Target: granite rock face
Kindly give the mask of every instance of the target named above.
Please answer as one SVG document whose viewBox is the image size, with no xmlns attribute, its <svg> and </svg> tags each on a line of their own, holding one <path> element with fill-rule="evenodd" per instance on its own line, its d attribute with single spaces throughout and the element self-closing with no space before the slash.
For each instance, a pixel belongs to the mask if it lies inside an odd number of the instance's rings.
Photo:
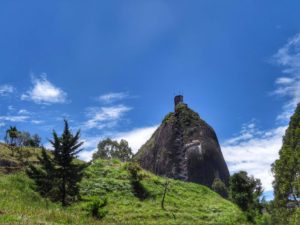
<svg viewBox="0 0 300 225">
<path fill-rule="evenodd" d="M 135 158 L 143 168 L 152 172 L 158 175 L 202 184 L 211 187 L 215 178 L 220 178 L 227 186 L 229 179 L 229 172 L 221 151 L 216 134 L 212 128 L 184 103 L 182 96 L 175 96 L 175 112 L 171 113 L 167 115 L 158 129 L 154 133 L 150 139 L 142 146 L 136 155 Z"/>
</svg>

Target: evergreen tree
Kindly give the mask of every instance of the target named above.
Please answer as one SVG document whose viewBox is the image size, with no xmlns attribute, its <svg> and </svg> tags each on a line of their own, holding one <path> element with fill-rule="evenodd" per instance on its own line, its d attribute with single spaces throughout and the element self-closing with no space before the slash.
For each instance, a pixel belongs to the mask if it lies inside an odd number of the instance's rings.
<svg viewBox="0 0 300 225">
<path fill-rule="evenodd" d="M 49 154 L 48 154 L 44 148 L 42 148 L 42 152 L 41 156 L 38 156 L 39 163 L 40 167 L 36 167 L 30 164 L 29 167 L 26 172 L 30 178 L 34 179 L 35 183 L 36 183 L 37 189 L 43 197 L 48 197 L 53 201 L 57 200 L 58 195 L 55 191 L 54 186 L 55 188 L 55 168 L 53 160 Z"/>
<path fill-rule="evenodd" d="M 286 207 L 289 201 L 293 201 L 296 205 L 300 206 L 300 142 L 300 104 L 298 104 L 294 114 L 291 118 L 288 128 L 285 133 L 285 135 L 283 138 L 283 145 L 279 152 L 279 158 L 272 166 L 272 170 L 275 176 L 275 180 L 273 184 L 274 188 L 275 200 L 275 204 L 278 207 Z"/>
<path fill-rule="evenodd" d="M 66 120 L 63 133 L 60 138 L 54 130 L 53 133 L 53 140 L 50 141 L 54 149 L 53 154 L 53 158 L 48 156 L 44 150 L 42 155 L 39 159 L 41 164 L 41 168 L 30 166 L 28 173 L 35 181 L 38 187 L 38 189 L 44 196 L 48 196 L 51 200 L 60 201 L 63 206 L 65 206 L 69 204 L 76 199 L 79 195 L 79 191 L 78 182 L 82 179 L 83 173 L 83 169 L 85 168 L 85 164 L 81 164 L 74 162 L 74 160 L 79 152 L 83 149 L 79 149 L 84 142 L 79 142 L 80 134 L 79 130 L 74 136 L 71 132 L 67 121 Z"/>
</svg>

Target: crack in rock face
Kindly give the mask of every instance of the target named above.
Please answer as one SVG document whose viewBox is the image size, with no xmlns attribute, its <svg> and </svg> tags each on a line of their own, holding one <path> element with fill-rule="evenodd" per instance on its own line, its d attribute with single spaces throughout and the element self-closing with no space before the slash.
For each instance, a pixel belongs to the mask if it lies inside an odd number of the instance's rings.
<svg viewBox="0 0 300 225">
<path fill-rule="evenodd" d="M 167 114 L 162 123 L 152 136 L 140 149 L 136 155 L 135 158 L 143 168 L 152 172 L 158 175 L 191 182 L 195 182 L 201 184 L 211 187 L 215 178 L 220 178 L 227 186 L 229 181 L 229 172 L 221 151 L 217 137 L 213 129 L 183 102 L 183 97 L 175 96 L 175 112 Z"/>
</svg>

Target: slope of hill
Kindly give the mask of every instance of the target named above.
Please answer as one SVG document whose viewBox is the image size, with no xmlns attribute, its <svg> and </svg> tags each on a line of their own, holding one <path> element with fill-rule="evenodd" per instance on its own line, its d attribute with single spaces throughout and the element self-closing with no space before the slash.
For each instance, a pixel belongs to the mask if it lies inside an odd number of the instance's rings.
<svg viewBox="0 0 300 225">
<path fill-rule="evenodd" d="M 116 160 L 108 161 L 104 161 L 98 160 L 87 168 L 85 176 L 81 183 L 81 193 L 83 200 L 74 204 L 68 208 L 64 209 L 58 204 L 50 202 L 40 197 L 40 195 L 34 191 L 34 183 L 21 171 L 9 174 L 0 174 L 0 224 L 128 224 L 132 225 L 137 224 L 215 224 L 223 225 L 230 224 L 247 224 L 246 220 L 242 212 L 235 205 L 219 196 L 208 188 L 197 184 L 184 182 L 170 179 L 169 189 L 165 199 L 165 211 L 161 207 L 161 201 L 164 189 L 165 178 L 159 177 L 145 171 L 141 170 L 140 174 L 143 178 L 141 182 L 147 193 L 147 197 L 142 200 L 135 195 L 132 186 L 128 169 L 128 163 L 122 163 Z M 90 196 L 98 196 L 102 198 L 107 198 L 108 204 L 104 207 L 108 212 L 104 218 L 100 220 L 96 220 L 88 216 L 86 211 L 87 205 L 86 199 Z M 4 146 L 0 145 L 0 151 L 3 158 Z M 9 159 L 20 163 L 17 158 L 12 158 Z M 38 149 L 35 150 L 38 155 Z"/>
<path fill-rule="evenodd" d="M 22 170 L 27 163 L 29 162 L 33 163 L 37 162 L 37 157 L 41 152 L 42 151 L 38 148 L 27 147 L 15 148 L 11 148 L 6 145 L 7 144 L 0 143 L 0 173 L 9 173 L 18 171 Z"/>
</svg>

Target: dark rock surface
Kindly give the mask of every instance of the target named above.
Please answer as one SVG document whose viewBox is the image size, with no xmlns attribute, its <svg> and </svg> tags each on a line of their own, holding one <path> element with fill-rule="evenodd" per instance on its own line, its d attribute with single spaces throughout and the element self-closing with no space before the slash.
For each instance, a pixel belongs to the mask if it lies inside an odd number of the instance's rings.
<svg viewBox="0 0 300 225">
<path fill-rule="evenodd" d="M 215 178 L 220 178 L 228 186 L 229 172 L 221 151 L 216 134 L 213 129 L 183 102 L 183 97 L 175 96 L 175 112 L 167 115 L 158 129 L 154 133 L 150 139 L 144 144 L 138 152 L 135 157 L 142 167 L 158 175 L 202 184 L 211 187 Z"/>
</svg>

